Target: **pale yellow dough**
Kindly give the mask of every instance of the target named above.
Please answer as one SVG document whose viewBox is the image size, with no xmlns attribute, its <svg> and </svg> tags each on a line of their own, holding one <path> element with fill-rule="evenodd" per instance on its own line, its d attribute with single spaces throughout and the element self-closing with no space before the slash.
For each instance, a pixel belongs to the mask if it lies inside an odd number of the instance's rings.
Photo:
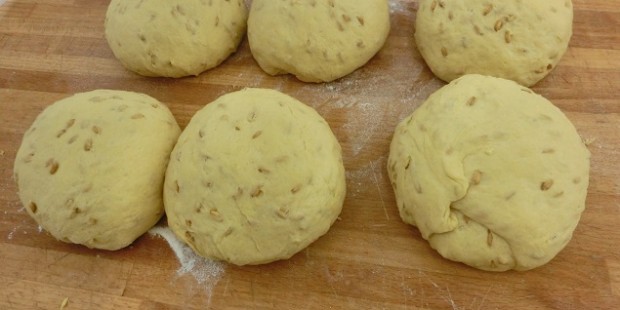
<svg viewBox="0 0 620 310">
<path fill-rule="evenodd" d="M 280 92 L 263 89 L 244 89 L 221 97 L 197 112 L 183 132 L 171 156 L 171 162 L 167 170 L 164 193 L 165 207 L 169 225 L 176 235 L 204 257 L 227 261 L 237 265 L 260 264 L 291 257 L 327 232 L 340 213 L 345 195 L 345 179 L 340 146 L 327 123 L 314 109 Z"/>
<path fill-rule="evenodd" d="M 162 193 L 165 169 L 172 149 L 181 130 L 166 106 L 146 95 L 123 91 L 97 90 L 91 92 L 81 93 L 59 101 L 46 108 L 36 119 L 24 137 L 15 159 L 14 174 L 18 184 L 20 198 L 27 211 L 45 230 L 61 241 L 79 244 L 92 248 L 116 250 L 129 245 L 158 221 L 163 213 Z"/>
<path fill-rule="evenodd" d="M 304 82 L 329 82 L 347 75 L 366 64 L 383 46 L 390 29 L 388 0 L 311 0 L 305 1 L 283 0 L 254 0 L 251 7 L 248 23 L 248 37 L 252 54 L 262 69 L 267 73 L 273 75 L 291 73 Z"/>
<path fill-rule="evenodd" d="M 244 0 L 112 0 L 107 11 L 105 23 L 105 35 L 109 45 L 117 59 L 128 69 L 145 76 L 181 77 L 199 74 L 220 64 L 235 51 L 246 31 L 247 9 Z"/>
<path fill-rule="evenodd" d="M 425 103 L 397 126 L 391 145 L 388 163 L 388 172 L 395 192 L 400 215 L 405 222 L 418 227 L 424 238 L 443 256 L 481 269 L 495 271 L 532 269 L 548 262 L 568 243 L 584 209 L 589 177 L 589 152 L 572 124 L 561 111 L 543 97 L 511 81 L 479 75 L 467 75 L 454 81 L 431 95 Z"/>
<path fill-rule="evenodd" d="M 526 86 L 534 85 L 553 70 L 567 49 L 572 33 L 573 8 L 570 0 L 508 0 L 500 1 L 478 0 L 421 0 L 416 17 L 415 39 L 419 50 L 431 70 L 441 79 L 448 82 L 466 74 L 481 74 L 510 79 Z"/>
</svg>

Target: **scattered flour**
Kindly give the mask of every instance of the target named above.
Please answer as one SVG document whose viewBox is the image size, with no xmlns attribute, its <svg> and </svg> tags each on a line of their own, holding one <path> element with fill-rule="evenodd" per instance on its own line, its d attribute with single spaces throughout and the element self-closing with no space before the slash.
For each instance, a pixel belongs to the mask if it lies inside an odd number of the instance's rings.
<svg viewBox="0 0 620 310">
<path fill-rule="evenodd" d="M 30 224 L 23 221 L 19 224 L 13 228 L 12 229 L 7 236 L 7 240 L 11 240 L 16 236 L 16 232 L 19 236 L 20 231 L 22 235 L 28 235 L 30 230 L 31 230 L 31 226 Z M 37 232 L 40 234 L 44 231 L 43 227 L 39 225 L 37 228 Z"/>
<path fill-rule="evenodd" d="M 356 142 L 351 145 L 353 156 L 357 156 L 360 152 L 368 143 L 378 128 L 383 117 L 383 111 L 378 109 L 376 104 L 368 101 L 363 101 L 356 104 L 355 110 L 357 110 L 356 117 L 349 118 L 347 123 L 343 125 L 343 129 L 347 132 L 351 133 L 349 138 Z"/>
<path fill-rule="evenodd" d="M 8 235 L 7 238 L 8 240 L 12 240 L 14 235 L 17 230 L 17 227 L 15 227 L 15 229 L 14 227 Z"/>
<path fill-rule="evenodd" d="M 0 0 L 0 6 L 4 5 L 6 1 L 7 0 Z"/>
<path fill-rule="evenodd" d="M 390 9 L 390 13 L 402 12 L 406 11 L 406 8 L 402 2 L 402 0 L 390 0 L 389 3 Z"/>
<path fill-rule="evenodd" d="M 185 245 L 182 241 L 178 240 L 172 231 L 167 227 L 157 226 L 149 230 L 149 234 L 163 238 L 169 245 L 174 252 L 181 266 L 177 271 L 177 275 L 181 276 L 189 273 L 195 278 L 199 285 L 204 286 L 209 297 L 211 297 L 211 291 L 223 275 L 225 271 L 225 267 L 224 263 L 208 260 L 198 255 L 189 247 Z"/>
</svg>

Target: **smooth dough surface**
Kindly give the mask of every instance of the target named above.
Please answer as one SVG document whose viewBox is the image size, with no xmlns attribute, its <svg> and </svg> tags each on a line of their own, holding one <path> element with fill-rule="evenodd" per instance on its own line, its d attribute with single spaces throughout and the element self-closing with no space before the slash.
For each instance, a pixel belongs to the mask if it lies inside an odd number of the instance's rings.
<svg viewBox="0 0 620 310">
<path fill-rule="evenodd" d="M 329 82 L 347 75 L 367 63 L 383 46 L 390 29 L 388 0 L 341 0 L 337 1 L 329 0 L 296 1 L 290 0 L 279 1 L 267 0 L 254 0 L 251 7 L 248 23 L 248 37 L 252 54 L 262 69 L 267 73 L 273 75 L 291 73 L 304 82 Z"/>
<path fill-rule="evenodd" d="M 246 30 L 247 8 L 243 0 L 168 0 L 164 1 L 156 0 L 112 0 L 107 11 L 105 23 L 105 34 L 109 45 L 117 59 L 128 69 L 145 76 L 181 77 L 199 74 L 220 64 L 235 51 Z"/>
<path fill-rule="evenodd" d="M 589 177 L 589 153 L 573 125 L 560 110 L 543 97 L 511 81 L 480 75 L 465 75 L 432 94 L 426 102 L 397 126 L 391 145 L 388 163 L 388 171 L 395 193 L 401 217 L 405 222 L 418 227 L 424 237 L 442 256 L 481 269 L 494 271 L 531 269 L 547 263 L 568 243 L 584 209 Z"/>
<path fill-rule="evenodd" d="M 128 245 L 154 225 L 164 213 L 162 195 L 164 176 L 170 153 L 180 132 L 179 126 L 166 106 L 146 95 L 123 91 L 98 90 L 80 94 L 58 101 L 45 109 L 37 118 L 25 134 L 15 160 L 14 175 L 18 184 L 20 198 L 27 211 L 45 230 L 61 241 L 79 244 L 92 248 L 116 250 Z"/>
<path fill-rule="evenodd" d="M 570 0 L 511 0 L 499 1 L 477 0 L 464 1 L 450 0 L 421 0 L 416 17 L 415 39 L 420 52 L 433 73 L 441 79 L 448 82 L 466 74 L 483 74 L 513 80 L 525 86 L 533 85 L 546 76 L 557 64 L 567 49 L 572 33 L 573 7 Z"/>
<path fill-rule="evenodd" d="M 195 115 L 181 135 L 174 149 L 166 175 L 164 198 L 168 224 L 177 235 L 203 257 L 227 261 L 237 265 L 260 264 L 291 257 L 327 232 L 340 213 L 345 195 L 345 179 L 340 146 L 327 123 L 316 111 L 293 98 L 273 90 L 257 89 L 246 89 L 223 96 L 206 106 Z"/>
</svg>

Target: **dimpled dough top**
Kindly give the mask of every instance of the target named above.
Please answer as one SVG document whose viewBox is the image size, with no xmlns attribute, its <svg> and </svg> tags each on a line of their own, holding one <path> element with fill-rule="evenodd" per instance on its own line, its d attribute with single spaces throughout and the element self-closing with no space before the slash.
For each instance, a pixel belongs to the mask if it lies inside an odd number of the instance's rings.
<svg viewBox="0 0 620 310">
<path fill-rule="evenodd" d="M 392 142 L 388 164 L 388 172 L 394 188 L 401 217 L 405 222 L 417 226 L 426 240 L 444 257 L 486 270 L 501 271 L 510 269 L 527 270 L 547 263 L 568 243 L 584 209 L 589 177 L 589 153 L 572 124 L 561 111 L 543 97 L 511 81 L 478 75 L 467 75 L 438 90 L 416 111 L 397 126 Z"/>
<path fill-rule="evenodd" d="M 572 32 L 573 10 L 571 0 L 508 0 L 500 1 L 478 0 L 421 0 L 416 17 L 416 26 L 415 37 L 419 51 L 435 75 L 448 82 L 463 75 L 472 73 L 488 75 L 513 80 L 525 86 L 533 85 L 546 76 L 557 65 L 567 48 Z"/>
<path fill-rule="evenodd" d="M 198 112 L 183 132 L 172 154 L 166 177 L 164 196 L 169 225 L 176 234 L 202 256 L 230 262 L 238 265 L 266 263 L 290 257 L 327 232 L 340 213 L 345 195 L 345 180 L 340 146 L 325 120 L 311 108 L 288 96 L 273 90 L 247 89 L 220 97 Z"/>
<path fill-rule="evenodd" d="M 98 249 L 117 250 L 128 245 L 154 225 L 163 214 L 162 192 L 164 175 L 169 155 L 180 132 L 178 125 L 167 107 L 147 95 L 121 91 L 99 90 L 80 94 L 58 101 L 44 110 L 26 133 L 15 160 L 14 175 L 18 183 L 20 199 L 29 214 L 46 230 L 59 240 Z"/>
<path fill-rule="evenodd" d="M 126 68 L 144 76 L 180 77 L 199 74 L 218 65 L 235 51 L 245 32 L 247 15 L 247 8 L 242 0 L 132 0 L 112 0 L 107 11 L 105 25 L 105 33 L 108 43 L 114 54 Z"/>
<path fill-rule="evenodd" d="M 272 75 L 291 73 L 301 80 L 308 82 L 329 82 L 349 74 L 369 61 L 382 48 L 390 29 L 388 0 L 323 0 L 293 1 L 253 0 L 248 21 L 248 38 L 253 56 L 264 71 Z"/>
</svg>

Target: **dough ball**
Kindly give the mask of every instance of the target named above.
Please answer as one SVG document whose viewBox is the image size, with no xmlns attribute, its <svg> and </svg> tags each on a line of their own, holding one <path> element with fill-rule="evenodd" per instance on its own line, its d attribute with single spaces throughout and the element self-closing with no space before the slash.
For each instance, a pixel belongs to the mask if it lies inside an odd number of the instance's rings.
<svg viewBox="0 0 620 310">
<path fill-rule="evenodd" d="M 572 32 L 573 8 L 570 0 L 512 0 L 498 1 L 476 0 L 465 1 L 447 0 L 421 0 L 416 19 L 415 39 L 419 50 L 431 70 L 441 79 L 448 82 L 466 74 L 483 74 L 512 80 L 526 86 L 534 85 L 548 74 L 557 64 L 567 49 Z"/>
<path fill-rule="evenodd" d="M 144 0 L 138 1 L 112 0 L 107 11 L 105 23 L 105 33 L 108 43 L 114 54 L 126 68 L 143 76 L 180 77 L 199 74 L 220 64 L 235 51 L 245 32 L 247 15 L 247 9 L 243 0 L 165 0 Z"/>
<path fill-rule="evenodd" d="M 349 74 L 369 61 L 383 46 L 390 29 L 388 0 L 342 0 L 338 1 L 328 0 L 294 1 L 253 0 L 248 23 L 248 37 L 252 54 L 262 69 L 269 74 L 274 75 L 290 73 L 296 75 L 298 79 L 307 82 L 329 82 Z"/>
<path fill-rule="evenodd" d="M 195 115 L 181 135 L 171 157 L 171 163 L 167 170 L 164 191 L 164 200 L 169 225 L 176 235 L 204 257 L 227 261 L 236 265 L 261 264 L 291 257 L 327 232 L 340 213 L 345 195 L 345 179 L 340 146 L 327 123 L 315 110 L 288 96 L 273 90 L 257 89 L 247 89 L 223 96 L 206 106 Z"/>
<path fill-rule="evenodd" d="M 568 243 L 584 209 L 589 177 L 589 152 L 572 124 L 560 110 L 543 97 L 511 81 L 480 75 L 467 75 L 454 81 L 431 95 L 425 103 L 397 126 L 391 145 L 388 168 L 401 217 L 405 222 L 418 227 L 422 235 L 443 257 L 481 269 L 495 271 L 532 269 L 547 263 Z"/>
<path fill-rule="evenodd" d="M 14 173 L 19 189 L 19 196 L 29 215 L 55 238 L 65 242 L 81 244 L 91 248 L 117 250 L 130 244 L 156 223 L 163 214 L 162 190 L 166 166 L 180 130 L 173 116 L 165 105 L 146 95 L 121 91 L 98 90 L 90 92 L 81 93 L 59 101 L 46 108 L 37 118 L 25 134 L 15 160 Z"/>
</svg>

